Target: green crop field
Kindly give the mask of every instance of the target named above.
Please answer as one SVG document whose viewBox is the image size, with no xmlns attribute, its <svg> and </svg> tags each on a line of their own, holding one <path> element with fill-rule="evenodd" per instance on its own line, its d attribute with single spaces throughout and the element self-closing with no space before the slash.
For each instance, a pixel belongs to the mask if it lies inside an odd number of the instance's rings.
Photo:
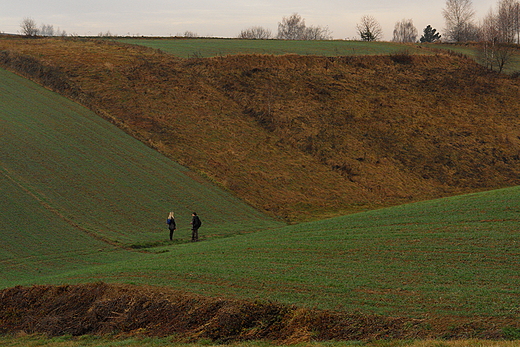
<svg viewBox="0 0 520 347">
<path fill-rule="evenodd" d="M 206 39 L 202 38 L 192 39 L 166 38 L 126 38 L 117 40 L 125 43 L 143 45 L 185 58 L 196 57 L 208 57 L 238 54 L 273 54 L 277 55 L 286 54 L 332 56 L 363 55 L 400 53 L 406 51 L 413 53 L 428 53 L 419 47 L 390 42 L 333 41 L 301 41 L 267 40 L 221 39 Z"/>
<path fill-rule="evenodd" d="M 517 299 L 520 292 L 518 275 L 520 260 L 518 249 L 520 242 L 520 187 L 413 204 L 232 237 L 216 239 L 204 243 L 154 247 L 155 254 L 141 254 L 122 261 L 84 268 L 59 275 L 53 282 L 61 283 L 84 282 L 97 280 L 168 286 L 192 292 L 252 299 L 267 299 L 304 306 L 340 310 L 359 310 L 388 315 L 422 317 L 428 314 L 499 317 L 519 317 L 520 311 Z M 46 284 L 48 279 L 42 278 L 35 281 Z M 33 278 L 23 284 L 34 283 Z"/>
</svg>

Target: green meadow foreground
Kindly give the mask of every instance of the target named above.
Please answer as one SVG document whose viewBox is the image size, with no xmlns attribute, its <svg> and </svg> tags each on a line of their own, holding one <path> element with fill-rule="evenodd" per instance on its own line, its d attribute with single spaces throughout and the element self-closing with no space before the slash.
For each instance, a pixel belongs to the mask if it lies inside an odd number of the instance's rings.
<svg viewBox="0 0 520 347">
<path fill-rule="evenodd" d="M 97 282 L 165 287 L 207 297 L 277 303 L 312 309 L 427 320 L 442 325 L 443 337 L 451 338 L 449 331 L 468 331 L 464 337 L 479 337 L 479 326 L 493 327 L 493 336 L 512 339 L 520 337 L 520 187 L 515 187 L 397 206 L 308 223 L 288 225 L 264 215 L 212 183 L 207 178 L 169 160 L 86 109 L 33 83 L 0 68 L 0 166 L 1 212 L 0 287 L 73 284 Z M 203 221 L 202 242 L 189 243 L 189 219 L 192 211 L 198 211 Z M 173 242 L 169 242 L 165 220 L 169 210 L 175 210 L 179 227 Z M 65 339 L 48 342 L 54 346 L 72 346 L 78 342 Z M 423 346 L 459 346 L 456 342 L 431 342 Z M 489 342 L 472 341 L 467 346 L 496 346 Z M 405 342 L 386 343 L 373 346 L 408 346 Z M 39 337 L 22 337 L 27 346 Z M 425 324 L 420 329 L 433 329 Z"/>
<path fill-rule="evenodd" d="M 148 253 L 100 248 L 98 244 L 92 245 L 95 249 L 71 252 L 67 244 L 57 243 L 53 246 L 65 250 L 57 260 L 51 255 L 11 258 L 1 281 L 4 287 L 13 285 L 81 283 L 94 281 L 117 282 L 168 287 L 204 295 L 246 299 L 265 299 L 307 307 L 344 311 L 360 311 L 391 316 L 424 317 L 430 315 L 450 317 L 454 316 L 517 319 L 519 314 L 518 296 L 520 292 L 518 280 L 519 252 L 519 187 L 375 211 L 329 220 L 204 241 L 196 244 L 165 245 L 147 249 Z M 32 269 L 43 274 L 30 273 L 21 274 L 21 269 Z M 204 228 L 211 234 L 211 225 Z M 62 266 L 53 266 L 58 259 Z M 82 260 L 82 266 L 74 265 Z"/>
</svg>

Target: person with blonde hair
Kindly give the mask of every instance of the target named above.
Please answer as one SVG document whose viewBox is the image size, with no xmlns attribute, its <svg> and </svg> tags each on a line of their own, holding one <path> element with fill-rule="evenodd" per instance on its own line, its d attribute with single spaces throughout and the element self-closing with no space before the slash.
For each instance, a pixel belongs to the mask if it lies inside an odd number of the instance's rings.
<svg viewBox="0 0 520 347">
<path fill-rule="evenodd" d="M 174 216 L 174 212 L 170 212 L 168 216 L 167 222 L 169 230 L 170 230 L 170 240 L 173 240 L 173 236 L 174 232 L 176 229 L 176 224 Z"/>
</svg>

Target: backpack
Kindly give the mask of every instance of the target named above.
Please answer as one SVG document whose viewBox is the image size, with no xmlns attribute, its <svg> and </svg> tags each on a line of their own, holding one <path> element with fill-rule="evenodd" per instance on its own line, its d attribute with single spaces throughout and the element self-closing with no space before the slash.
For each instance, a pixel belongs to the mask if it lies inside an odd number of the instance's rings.
<svg viewBox="0 0 520 347">
<path fill-rule="evenodd" d="M 201 219 L 197 216 L 196 216 L 193 222 L 193 227 L 196 228 L 200 228 L 202 224 Z"/>
</svg>

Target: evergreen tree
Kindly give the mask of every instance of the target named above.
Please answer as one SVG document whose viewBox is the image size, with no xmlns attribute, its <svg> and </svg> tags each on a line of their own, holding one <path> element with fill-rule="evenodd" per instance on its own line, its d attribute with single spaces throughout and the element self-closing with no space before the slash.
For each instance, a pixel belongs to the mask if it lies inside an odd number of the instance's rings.
<svg viewBox="0 0 520 347">
<path fill-rule="evenodd" d="M 424 33 L 420 40 L 421 43 L 425 43 L 438 41 L 441 37 L 441 35 L 433 28 L 429 25 L 424 29 Z"/>
</svg>

